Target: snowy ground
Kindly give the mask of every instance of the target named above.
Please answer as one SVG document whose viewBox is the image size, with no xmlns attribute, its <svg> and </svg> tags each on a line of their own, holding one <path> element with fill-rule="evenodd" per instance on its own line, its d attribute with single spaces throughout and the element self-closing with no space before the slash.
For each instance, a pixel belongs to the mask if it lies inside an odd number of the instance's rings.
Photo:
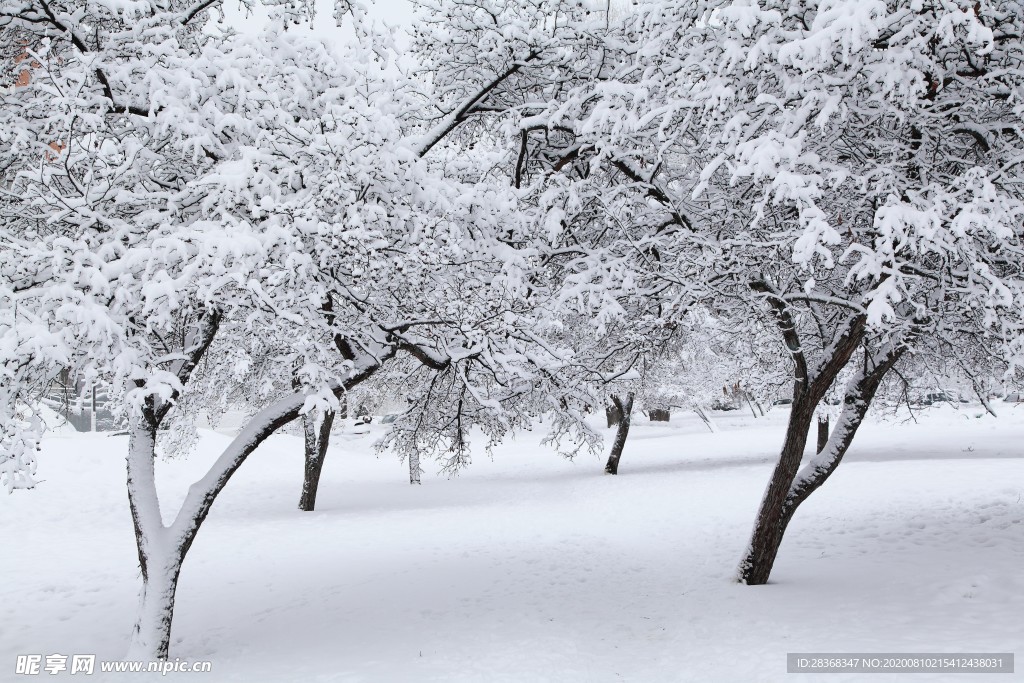
<svg viewBox="0 0 1024 683">
<path fill-rule="evenodd" d="M 301 443 L 292 436 L 275 436 L 243 466 L 214 508 L 183 567 L 173 631 L 172 657 L 213 661 L 213 673 L 167 679 L 223 681 L 823 681 L 969 680 L 969 675 L 786 675 L 786 652 L 1009 651 L 1024 655 L 1024 410 L 1000 403 L 1001 418 L 978 417 L 979 408 L 937 408 L 914 423 L 868 423 L 836 476 L 796 514 L 769 586 L 745 587 L 731 581 L 781 438 L 785 413 L 779 409 L 758 420 L 736 412 L 717 416 L 722 432 L 710 435 L 695 419 L 678 415 L 665 427 L 637 419 L 617 478 L 603 475 L 600 458 L 560 459 L 528 432 L 452 480 L 427 474 L 421 487 L 409 487 L 403 466 L 369 448 L 374 434 L 336 436 L 324 472 L 316 513 L 295 510 L 301 475 Z M 14 680 L 16 654 L 95 653 L 103 660 L 123 657 L 137 599 L 138 569 L 124 490 L 125 437 L 57 434 L 43 445 L 40 488 L 2 497 L 3 547 L 0 564 L 0 680 Z M 207 431 L 196 456 L 162 464 L 158 471 L 167 518 L 227 436 Z M 982 680 L 1024 680 L 1024 662 L 1017 661 L 1017 674 L 985 676 Z M 131 674 L 108 674 L 107 680 L 132 680 Z"/>
</svg>

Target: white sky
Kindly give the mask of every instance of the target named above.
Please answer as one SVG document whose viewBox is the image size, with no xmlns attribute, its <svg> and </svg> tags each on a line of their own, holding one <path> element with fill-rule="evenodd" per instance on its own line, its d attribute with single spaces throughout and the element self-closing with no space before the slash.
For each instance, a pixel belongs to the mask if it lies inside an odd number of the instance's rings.
<svg viewBox="0 0 1024 683">
<path fill-rule="evenodd" d="M 406 27 L 412 22 L 413 8 L 412 0 L 364 0 L 364 4 L 369 10 L 370 16 L 393 27 Z M 251 14 L 246 12 L 238 2 L 225 2 L 225 19 L 232 26 L 243 33 L 256 33 L 265 25 L 267 14 L 265 8 L 257 6 Z M 311 28 L 312 33 L 321 38 L 328 44 L 346 39 L 343 31 L 335 24 L 333 16 L 333 0 L 316 0 L 316 17 Z"/>
<path fill-rule="evenodd" d="M 362 0 L 372 18 L 382 21 L 391 27 L 408 28 L 413 21 L 413 0 Z M 328 44 L 346 40 L 345 33 L 334 23 L 333 14 L 334 0 L 316 0 L 317 15 L 311 29 L 313 34 L 321 38 Z M 247 14 L 238 3 L 229 1 L 225 2 L 226 20 L 238 30 L 247 33 L 256 33 L 265 25 L 267 14 L 264 8 L 258 6 L 252 14 Z M 604 9 L 609 7 L 614 11 L 620 11 L 629 6 L 631 0 L 588 0 L 593 9 Z"/>
</svg>

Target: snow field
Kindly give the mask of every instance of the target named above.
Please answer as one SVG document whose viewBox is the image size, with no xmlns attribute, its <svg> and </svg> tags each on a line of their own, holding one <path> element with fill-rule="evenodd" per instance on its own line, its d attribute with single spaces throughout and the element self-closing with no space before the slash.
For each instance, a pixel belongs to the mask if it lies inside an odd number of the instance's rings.
<svg viewBox="0 0 1024 683">
<path fill-rule="evenodd" d="M 452 480 L 426 473 L 422 487 L 411 487 L 399 462 L 370 448 L 378 432 L 336 435 L 325 466 L 316 513 L 295 510 L 301 478 L 302 442 L 293 436 L 276 435 L 245 463 L 217 502 L 185 563 L 178 591 L 170 657 L 212 661 L 215 681 L 784 681 L 787 651 L 1023 652 L 1024 468 L 1020 448 L 1024 419 L 1008 406 L 998 420 L 944 407 L 919 416 L 920 424 L 872 421 L 866 424 L 838 473 L 802 507 L 793 521 L 768 587 L 746 587 L 731 581 L 782 436 L 785 413 L 778 408 L 758 421 L 740 413 L 717 414 L 719 433 L 710 435 L 694 418 L 677 414 L 669 425 L 651 425 L 638 415 L 617 477 L 602 475 L 602 459 L 584 455 L 571 462 L 538 445 L 540 430 L 524 433 Z M 40 458 L 42 486 L 3 501 L 8 528 L 23 528 L 25 536 L 8 540 L 0 597 L 0 666 L 11 672 L 16 654 L 96 653 L 101 660 L 124 657 L 140 581 L 124 487 L 125 437 L 62 434 L 46 441 Z M 206 431 L 196 455 L 157 466 L 165 523 L 229 436 Z M 913 681 L 968 680 L 964 675 L 913 674 Z M 857 676 L 829 675 L 828 682 L 860 680 Z"/>
</svg>

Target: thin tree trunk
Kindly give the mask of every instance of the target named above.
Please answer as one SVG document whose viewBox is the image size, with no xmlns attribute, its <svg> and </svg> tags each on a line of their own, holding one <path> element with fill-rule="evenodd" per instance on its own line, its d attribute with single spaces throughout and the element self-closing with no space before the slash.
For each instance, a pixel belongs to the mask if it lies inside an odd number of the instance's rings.
<svg viewBox="0 0 1024 683">
<path fill-rule="evenodd" d="M 824 449 L 829 439 L 830 419 L 828 415 L 820 414 L 819 413 L 817 423 L 817 436 L 816 453 L 821 453 Z"/>
<path fill-rule="evenodd" d="M 634 395 L 631 391 L 623 398 L 612 396 L 612 400 L 620 417 L 615 438 L 613 442 L 610 455 L 605 468 L 605 473 L 616 475 L 630 427 Z"/>
<path fill-rule="evenodd" d="M 330 439 L 330 433 L 335 415 L 333 411 L 327 411 L 321 415 L 319 411 L 311 410 L 302 416 L 304 436 L 305 461 L 303 485 L 298 508 L 303 511 L 314 511 L 317 493 L 323 465 Z M 318 424 L 317 417 L 321 417 Z"/>
<path fill-rule="evenodd" d="M 748 393 L 744 390 L 743 395 L 747 402 L 752 412 L 753 417 L 756 419 L 758 416 L 753 403 Z"/>
<path fill-rule="evenodd" d="M 408 459 L 410 478 L 410 484 L 417 485 L 421 485 L 421 479 L 422 469 L 420 465 L 420 456 L 418 451 L 414 449 L 409 455 Z"/>
<path fill-rule="evenodd" d="M 711 433 L 715 433 L 718 431 L 717 427 L 710 416 L 707 413 L 701 406 L 697 406 L 693 409 L 695 413 L 707 427 Z"/>
</svg>

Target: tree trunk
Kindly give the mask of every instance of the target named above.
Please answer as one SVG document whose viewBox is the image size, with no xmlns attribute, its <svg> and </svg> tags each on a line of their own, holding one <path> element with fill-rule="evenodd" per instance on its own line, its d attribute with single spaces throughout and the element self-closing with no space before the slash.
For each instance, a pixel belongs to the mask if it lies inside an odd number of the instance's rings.
<svg viewBox="0 0 1024 683">
<path fill-rule="evenodd" d="M 792 408 L 780 456 L 760 505 L 750 543 L 739 567 L 739 580 L 750 585 L 760 585 L 767 582 L 779 549 L 789 514 L 787 507 L 791 486 L 798 473 L 810 428 L 817 406 L 838 375 L 847 364 L 863 340 L 867 317 L 859 313 L 848 318 L 831 344 L 821 352 L 820 362 L 814 364 L 812 373 L 798 334 L 793 313 L 784 299 L 780 297 L 764 282 L 756 282 L 751 285 L 754 290 L 767 294 L 766 301 L 773 308 L 780 331 L 794 361 L 794 379 Z"/>
<path fill-rule="evenodd" d="M 419 485 L 421 484 L 421 479 L 422 469 L 420 465 L 420 456 L 418 451 L 414 449 L 408 456 L 410 479 L 410 484 Z"/>
<path fill-rule="evenodd" d="M 781 453 L 762 501 L 749 546 L 740 566 L 740 580 L 749 585 L 760 585 L 766 583 L 780 547 L 784 530 L 780 522 L 784 514 L 784 508 L 791 484 L 798 471 L 817 402 L 805 392 L 795 392 L 796 397 L 793 404 Z"/>
<path fill-rule="evenodd" d="M 817 436 L 816 453 L 821 453 L 824 449 L 829 439 L 830 419 L 828 415 L 819 414 L 817 421 Z"/>
<path fill-rule="evenodd" d="M 161 558 L 149 557 L 143 569 L 143 585 L 141 591 L 137 621 L 132 634 L 128 658 L 139 660 L 166 660 L 169 655 L 169 649 L 171 629 L 177 584 L 183 558 L 179 555 Z"/>
<path fill-rule="evenodd" d="M 740 566 L 740 580 L 749 585 L 761 585 L 767 583 L 786 529 L 798 506 L 831 475 L 838 466 L 852 442 L 856 432 L 863 420 L 882 380 L 902 354 L 905 347 L 895 348 L 889 345 L 884 352 L 865 359 L 865 368 L 848 382 L 844 395 L 844 409 L 836 428 L 818 454 L 803 470 L 793 469 L 799 467 L 818 396 L 814 405 L 810 405 L 806 391 L 799 400 L 795 400 L 783 452 L 764 498 L 748 551 Z"/>
<path fill-rule="evenodd" d="M 135 530 L 137 549 L 143 581 L 136 624 L 133 630 L 129 652 L 131 658 L 152 660 L 167 659 L 176 588 L 183 555 L 180 548 L 168 547 L 167 529 L 163 524 L 155 485 L 154 466 L 155 461 L 156 429 L 150 408 L 132 418 L 127 462 L 129 502 Z"/>
<path fill-rule="evenodd" d="M 670 422 L 670 411 L 667 409 L 651 409 L 649 412 L 649 420 L 653 422 Z"/>
<path fill-rule="evenodd" d="M 610 428 L 619 424 L 621 420 L 621 410 L 615 405 L 606 407 L 606 411 L 607 427 Z"/>
<path fill-rule="evenodd" d="M 616 475 L 618 467 L 630 428 L 632 407 L 633 407 L 634 394 L 630 392 L 623 399 L 617 396 L 611 398 L 620 417 L 615 438 L 613 442 L 610 455 L 605 468 L 605 473 Z"/>
<path fill-rule="evenodd" d="M 143 409 L 130 417 L 129 445 L 127 461 L 127 485 L 143 582 L 140 598 L 138 618 L 132 635 L 128 658 L 135 660 L 167 659 L 168 655 L 177 583 L 183 561 L 217 497 L 240 466 L 259 445 L 280 428 L 300 417 L 306 398 L 303 393 L 297 392 L 266 407 L 251 418 L 202 478 L 191 485 L 173 522 L 168 526 L 163 524 L 155 483 L 154 469 L 157 427 L 172 404 L 164 404 L 156 410 L 150 397 Z M 395 355 L 392 349 L 388 354 L 362 366 L 345 381 L 331 389 L 340 396 L 374 374 L 382 362 Z"/>
<path fill-rule="evenodd" d="M 905 346 L 894 347 L 890 345 L 867 363 L 868 367 L 847 384 L 843 402 L 843 411 L 835 429 L 820 452 L 799 472 L 791 488 L 788 502 L 789 516 L 815 490 L 821 486 L 840 464 L 867 412 L 884 377 L 906 350 Z"/>
<path fill-rule="evenodd" d="M 749 394 L 744 390 L 743 392 L 743 396 L 747 402 L 749 407 L 752 412 L 752 416 L 757 420 L 758 415 L 755 409 L 753 401 L 751 399 Z"/>
<path fill-rule="evenodd" d="M 321 415 L 320 411 L 312 410 L 302 416 L 304 436 L 305 461 L 303 485 L 298 508 L 303 511 L 314 511 L 320 477 L 330 439 L 330 433 L 334 419 L 334 411 L 329 411 Z"/>
</svg>

